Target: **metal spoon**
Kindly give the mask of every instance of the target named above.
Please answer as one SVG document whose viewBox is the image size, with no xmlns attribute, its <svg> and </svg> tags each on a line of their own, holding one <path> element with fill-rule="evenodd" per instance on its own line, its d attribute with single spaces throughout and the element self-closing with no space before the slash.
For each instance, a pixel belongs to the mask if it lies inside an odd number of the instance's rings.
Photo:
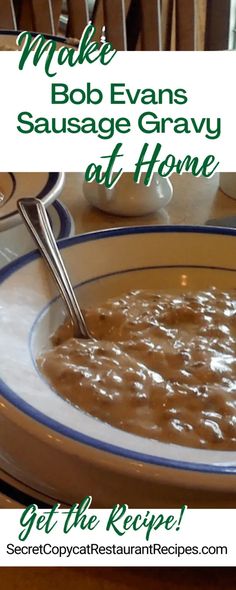
<svg viewBox="0 0 236 590">
<path fill-rule="evenodd" d="M 2 204 L 5 204 L 6 198 L 4 194 L 4 193 L 1 192 L 1 189 L 0 191 L 0 207 L 4 205 Z"/>
<path fill-rule="evenodd" d="M 67 307 L 74 329 L 74 336 L 79 338 L 83 337 L 89 339 L 91 336 L 86 325 L 86 323 L 68 275 L 63 261 L 55 240 L 44 204 L 38 198 L 23 198 L 17 201 L 18 210 L 37 245 L 43 257 L 47 263 L 53 277 L 60 291 L 62 297 Z"/>
</svg>

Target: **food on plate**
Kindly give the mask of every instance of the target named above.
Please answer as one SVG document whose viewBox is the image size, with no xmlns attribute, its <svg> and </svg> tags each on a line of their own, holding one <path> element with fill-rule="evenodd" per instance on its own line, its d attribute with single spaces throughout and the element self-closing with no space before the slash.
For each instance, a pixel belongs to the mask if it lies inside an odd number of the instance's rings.
<svg viewBox="0 0 236 590">
<path fill-rule="evenodd" d="M 90 307 L 84 311 L 87 323 L 94 340 L 75 339 L 70 321 L 61 326 L 53 337 L 51 350 L 42 353 L 38 361 L 39 367 L 55 390 L 74 405 L 113 426 L 137 435 L 163 442 L 205 449 L 236 450 L 236 291 L 223 292 L 215 288 L 210 288 L 204 291 L 167 293 L 144 290 L 131 291 L 119 297 L 110 299 L 97 307 Z"/>
</svg>

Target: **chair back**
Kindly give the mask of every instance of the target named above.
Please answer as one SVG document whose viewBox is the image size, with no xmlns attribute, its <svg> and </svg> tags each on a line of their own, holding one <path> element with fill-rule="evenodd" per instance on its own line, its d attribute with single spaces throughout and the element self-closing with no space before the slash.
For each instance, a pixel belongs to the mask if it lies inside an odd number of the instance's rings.
<svg viewBox="0 0 236 590">
<path fill-rule="evenodd" d="M 51 34 L 59 34 L 79 39 L 84 28 L 90 19 L 96 26 L 98 40 L 101 36 L 101 32 L 104 26 L 104 33 L 106 38 L 118 50 L 133 50 L 137 49 L 150 50 L 220 50 L 229 48 L 231 0 L 225 0 L 66 0 L 0 0 L 0 28 L 29 30 Z"/>
</svg>

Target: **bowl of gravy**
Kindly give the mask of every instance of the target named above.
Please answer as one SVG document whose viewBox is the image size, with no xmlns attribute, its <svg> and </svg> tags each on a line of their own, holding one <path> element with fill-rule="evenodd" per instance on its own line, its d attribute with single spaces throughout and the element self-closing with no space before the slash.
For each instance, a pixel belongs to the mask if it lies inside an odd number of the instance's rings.
<svg viewBox="0 0 236 590">
<path fill-rule="evenodd" d="M 41 258 L 35 253 L 29 254 L 1 271 L 0 304 L 4 330 L 0 336 L 1 372 L 1 400 L 5 409 L 2 413 L 0 435 L 2 452 L 1 467 L 21 479 L 26 485 L 34 485 L 41 493 L 69 504 L 90 493 L 99 507 L 125 502 L 133 506 L 179 506 L 179 501 L 194 507 L 235 507 L 236 462 L 236 270 L 234 251 L 236 232 L 225 228 L 169 226 L 142 226 L 94 232 L 62 241 L 60 247 L 86 318 L 93 340 L 76 339 L 61 300 L 55 292 Z"/>
</svg>

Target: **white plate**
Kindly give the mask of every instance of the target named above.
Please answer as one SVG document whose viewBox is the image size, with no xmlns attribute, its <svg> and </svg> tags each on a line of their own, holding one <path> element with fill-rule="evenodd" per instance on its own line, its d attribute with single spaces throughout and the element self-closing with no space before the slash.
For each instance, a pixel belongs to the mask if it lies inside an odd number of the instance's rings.
<svg viewBox="0 0 236 590">
<path fill-rule="evenodd" d="M 0 340 L 1 375 L 0 426 L 1 468 L 18 480 L 48 496 L 70 504 L 83 495 L 92 494 L 97 505 L 107 506 L 124 501 L 134 506 L 174 506 L 184 502 L 192 506 L 236 506 L 236 453 L 193 449 L 143 438 L 121 431 L 90 416 L 72 406 L 50 389 L 36 369 L 34 359 L 48 343 L 51 332 L 62 320 L 64 313 L 60 300 L 55 300 L 55 291 L 42 260 L 33 252 L 0 271 L 1 288 L 0 293 L 1 325 Z M 102 231 L 75 237 L 61 242 L 63 256 L 74 284 L 80 283 L 79 291 L 82 304 L 89 304 L 132 288 L 159 288 L 172 289 L 184 283 L 190 289 L 205 288 L 214 284 L 221 288 L 233 288 L 236 283 L 236 231 L 218 228 L 148 226 Z"/>
<path fill-rule="evenodd" d="M 19 257 L 36 248 L 35 243 L 24 225 L 20 224 L 6 231 L 0 232 L 0 269 L 4 266 Z M 48 209 L 48 213 L 54 234 L 57 240 L 74 235 L 74 222 L 72 217 L 66 207 L 60 201 L 55 201 Z"/>
<path fill-rule="evenodd" d="M 0 231 L 4 231 L 20 223 L 21 222 L 21 218 L 17 210 L 17 200 L 22 197 L 36 197 L 42 200 L 46 206 L 50 205 L 59 195 L 62 190 L 64 184 L 65 174 L 56 172 L 24 173 L 0 172 Z M 1 194 L 5 196 L 2 200 Z"/>
</svg>

